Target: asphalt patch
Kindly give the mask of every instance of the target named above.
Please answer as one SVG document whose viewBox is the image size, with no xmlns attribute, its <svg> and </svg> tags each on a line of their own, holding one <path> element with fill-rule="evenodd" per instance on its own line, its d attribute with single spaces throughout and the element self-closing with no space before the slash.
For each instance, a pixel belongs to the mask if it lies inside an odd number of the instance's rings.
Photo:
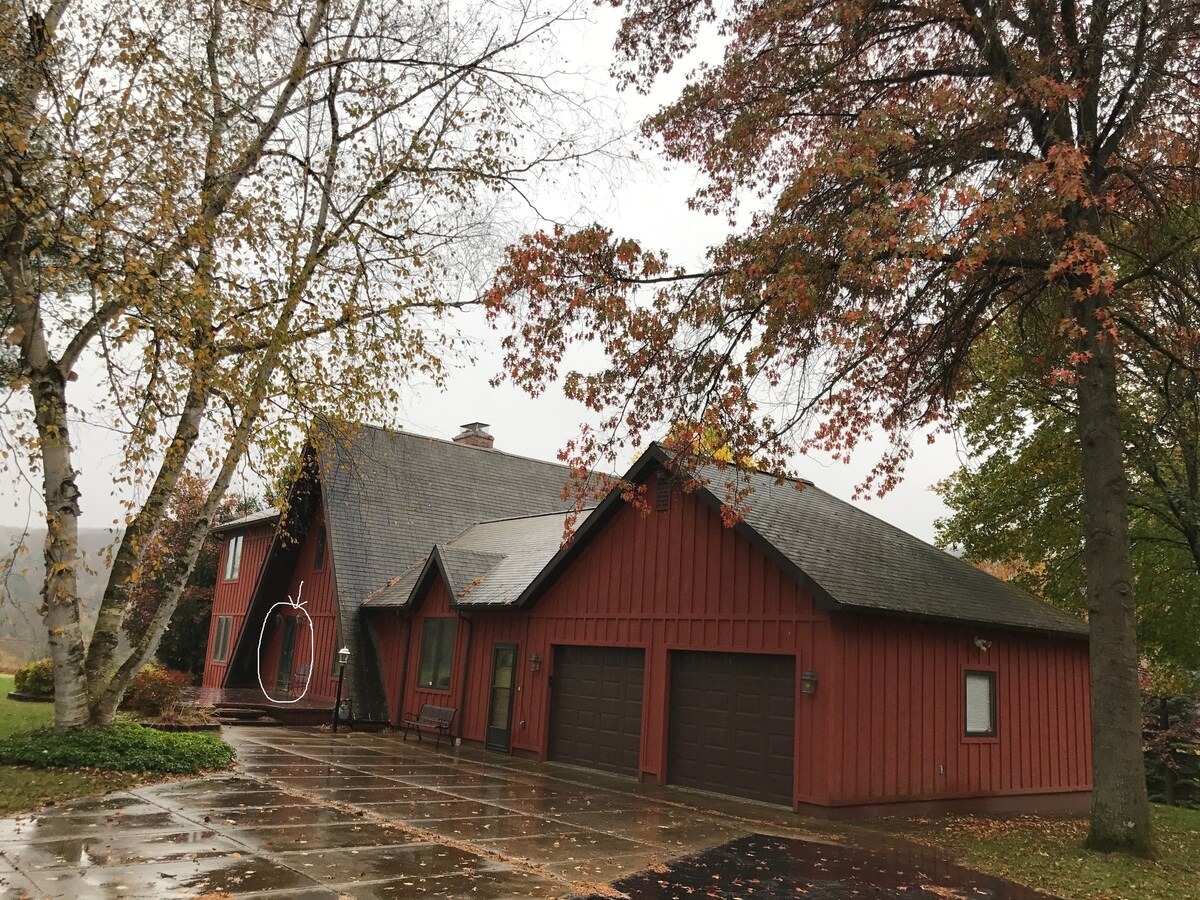
<svg viewBox="0 0 1200 900">
<path fill-rule="evenodd" d="M 872 851 L 753 833 L 710 850 L 687 856 L 613 882 L 612 887 L 632 900 L 669 900 L 673 898 L 711 898 L 715 900 L 774 900 L 780 898 L 815 900 L 1036 900 L 1048 900 L 1049 895 L 955 865 L 935 850 L 917 847 Z M 576 900 L 611 900 L 597 894 Z"/>
</svg>

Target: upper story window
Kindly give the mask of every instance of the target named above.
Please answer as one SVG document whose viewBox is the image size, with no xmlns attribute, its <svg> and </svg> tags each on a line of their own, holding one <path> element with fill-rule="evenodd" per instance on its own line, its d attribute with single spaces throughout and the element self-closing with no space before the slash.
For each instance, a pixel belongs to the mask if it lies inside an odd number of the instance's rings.
<svg viewBox="0 0 1200 900">
<path fill-rule="evenodd" d="M 236 580 L 239 576 L 244 536 L 240 534 L 229 539 L 226 549 L 224 579 L 229 581 Z"/>
<path fill-rule="evenodd" d="M 423 623 L 421 650 L 418 672 L 418 685 L 422 687 L 444 690 L 450 689 L 452 659 L 454 650 L 455 618 L 428 618 Z"/>
<path fill-rule="evenodd" d="M 320 571 L 324 568 L 326 553 L 326 531 L 322 524 L 319 528 L 316 538 L 316 543 L 314 555 L 313 571 Z"/>
<path fill-rule="evenodd" d="M 964 674 L 965 681 L 964 688 L 965 704 L 964 737 L 995 737 L 997 733 L 996 720 L 996 675 L 994 671 L 967 670 Z"/>
</svg>

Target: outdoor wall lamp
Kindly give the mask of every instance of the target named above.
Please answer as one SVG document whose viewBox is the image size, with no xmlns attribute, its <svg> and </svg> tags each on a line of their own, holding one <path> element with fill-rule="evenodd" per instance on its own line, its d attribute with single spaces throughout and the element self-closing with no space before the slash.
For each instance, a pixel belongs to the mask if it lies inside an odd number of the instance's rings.
<svg viewBox="0 0 1200 900">
<path fill-rule="evenodd" d="M 801 678 L 801 689 L 804 694 L 811 695 L 815 695 L 818 684 L 818 676 L 815 670 L 805 670 Z"/>
<path fill-rule="evenodd" d="M 535 652 L 530 657 L 530 670 L 535 673 L 540 671 L 542 660 L 541 655 Z"/>
<path fill-rule="evenodd" d="M 341 702 L 345 668 L 350 656 L 350 650 L 344 646 L 338 651 L 337 656 L 339 666 L 336 699 L 333 711 L 332 733 L 336 733 L 338 729 L 339 719 L 341 715 Z"/>
</svg>

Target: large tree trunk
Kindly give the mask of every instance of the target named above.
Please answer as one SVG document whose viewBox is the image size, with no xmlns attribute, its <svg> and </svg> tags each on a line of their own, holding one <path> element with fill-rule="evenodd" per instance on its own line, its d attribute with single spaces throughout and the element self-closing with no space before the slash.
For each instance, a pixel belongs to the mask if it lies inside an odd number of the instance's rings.
<svg viewBox="0 0 1200 900">
<path fill-rule="evenodd" d="M 1097 322 L 1095 298 L 1080 303 L 1079 322 L 1086 332 L 1080 343 L 1088 358 L 1078 366 L 1078 432 L 1081 443 L 1084 505 L 1084 548 L 1090 629 L 1090 659 L 1092 698 L 1093 783 L 1091 823 L 1087 843 L 1093 849 L 1151 855 L 1153 848 L 1142 750 L 1141 711 L 1128 509 L 1129 486 L 1126 476 L 1118 406 L 1114 343 Z"/>
</svg>

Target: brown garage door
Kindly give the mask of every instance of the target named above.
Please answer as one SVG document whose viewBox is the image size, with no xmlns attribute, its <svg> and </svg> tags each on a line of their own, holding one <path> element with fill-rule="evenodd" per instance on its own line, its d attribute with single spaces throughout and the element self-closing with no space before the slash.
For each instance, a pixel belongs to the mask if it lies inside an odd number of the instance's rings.
<svg viewBox="0 0 1200 900">
<path fill-rule="evenodd" d="M 777 803 L 792 805 L 793 781 L 795 689 L 795 657 L 748 654 L 676 652 L 671 655 L 671 679 L 669 780 L 676 784 Z"/>
<path fill-rule="evenodd" d="M 551 696 L 549 755 L 551 759 L 589 767 L 636 775 L 639 767 L 644 655 L 642 649 L 628 648 L 560 646 L 554 648 L 554 668 Z"/>
</svg>

